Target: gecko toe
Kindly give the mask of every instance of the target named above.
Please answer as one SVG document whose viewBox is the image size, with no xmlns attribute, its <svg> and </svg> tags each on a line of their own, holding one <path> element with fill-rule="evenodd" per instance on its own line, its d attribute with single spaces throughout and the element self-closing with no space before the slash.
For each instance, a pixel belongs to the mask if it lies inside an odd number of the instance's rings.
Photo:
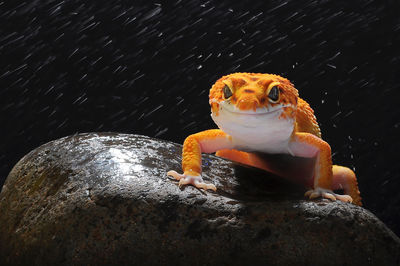
<svg viewBox="0 0 400 266">
<path fill-rule="evenodd" d="M 317 191 L 312 192 L 309 196 L 309 199 L 313 199 L 317 198 L 321 196 L 321 193 Z"/>
<path fill-rule="evenodd" d="M 182 180 L 180 179 L 184 178 L 184 174 L 180 174 L 173 170 L 171 170 L 166 173 L 168 174 L 166 175 L 171 176 L 177 180 Z"/>
<path fill-rule="evenodd" d="M 203 183 L 202 189 L 203 188 L 205 190 L 209 189 L 210 190 L 216 191 L 217 189 L 215 185 L 211 184 L 209 184 Z"/>
<path fill-rule="evenodd" d="M 198 178 L 194 179 L 193 183 L 192 183 L 195 187 L 204 189 L 205 190 L 209 189 L 215 191 L 216 191 L 216 189 L 215 185 L 211 184 L 208 184 L 203 181 L 200 175 L 200 178 Z"/>
<path fill-rule="evenodd" d="M 183 186 L 191 183 L 190 179 L 184 178 L 182 178 L 180 179 L 178 184 L 180 188 Z"/>
<path fill-rule="evenodd" d="M 313 190 L 307 190 L 309 191 L 305 192 L 304 196 L 307 197 L 308 197 L 315 191 Z"/>
<path fill-rule="evenodd" d="M 325 198 L 329 199 L 333 201 L 337 200 L 336 199 L 335 195 L 334 195 L 331 193 L 323 192 L 322 195 L 323 198 Z"/>
<path fill-rule="evenodd" d="M 352 203 L 353 201 L 352 197 L 348 195 L 343 195 L 335 194 L 336 199 L 337 199 L 344 202 Z"/>
</svg>

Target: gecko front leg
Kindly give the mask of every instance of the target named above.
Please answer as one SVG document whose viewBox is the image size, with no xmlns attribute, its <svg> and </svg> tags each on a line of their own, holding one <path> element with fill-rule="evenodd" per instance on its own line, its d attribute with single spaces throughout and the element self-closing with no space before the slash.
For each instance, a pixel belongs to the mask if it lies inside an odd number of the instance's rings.
<svg viewBox="0 0 400 266">
<path fill-rule="evenodd" d="M 207 130 L 188 136 L 185 140 L 183 145 L 182 160 L 182 164 L 183 174 L 180 174 L 172 170 L 166 173 L 178 180 L 180 187 L 187 184 L 190 184 L 198 188 L 209 189 L 216 191 L 215 185 L 211 184 L 206 184 L 203 180 L 201 174 L 202 170 L 201 167 L 202 163 L 201 152 L 212 153 L 222 149 L 232 149 L 232 142 L 231 137 L 218 128 L 214 130 Z"/>
<path fill-rule="evenodd" d="M 348 195 L 340 195 L 333 192 L 333 177 L 332 166 L 331 149 L 328 143 L 310 133 L 296 132 L 294 135 L 289 147 L 290 150 L 293 155 L 301 157 L 316 158 L 314 173 L 313 188 L 306 192 L 305 195 L 311 199 L 321 197 L 333 200 L 340 200 L 346 202 L 353 202 L 352 197 Z"/>
</svg>

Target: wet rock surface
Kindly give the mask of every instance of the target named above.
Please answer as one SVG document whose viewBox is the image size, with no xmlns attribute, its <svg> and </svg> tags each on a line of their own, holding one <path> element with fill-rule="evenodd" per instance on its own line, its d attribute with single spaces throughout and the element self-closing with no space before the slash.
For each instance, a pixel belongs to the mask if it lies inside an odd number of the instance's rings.
<svg viewBox="0 0 400 266">
<path fill-rule="evenodd" d="M 50 142 L 34 150 L 21 159 L 10 173 L 0 195 L 0 264 L 70 265 L 75 264 L 101 265 L 108 264 L 183 264 L 206 265 L 212 264 L 229 265 L 258 264 L 287 265 L 310 264 L 343 265 L 398 265 L 400 261 L 400 241 L 387 227 L 368 211 L 354 205 L 324 200 L 306 201 L 303 197 L 304 189 L 263 172 L 237 165 L 211 155 L 203 155 L 204 180 L 215 183 L 218 192 L 201 191 L 193 187 L 179 188 L 177 182 L 166 176 L 167 170 L 180 170 L 181 145 L 142 136 L 110 133 L 90 133 L 71 136 Z"/>
</svg>

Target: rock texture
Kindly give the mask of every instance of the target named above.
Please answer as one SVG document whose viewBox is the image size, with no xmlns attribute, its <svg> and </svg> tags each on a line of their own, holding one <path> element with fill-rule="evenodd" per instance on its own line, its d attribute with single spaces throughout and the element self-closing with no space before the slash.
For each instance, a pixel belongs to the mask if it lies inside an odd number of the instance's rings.
<svg viewBox="0 0 400 266">
<path fill-rule="evenodd" d="M 257 170 L 236 165 L 228 161 L 209 155 L 203 155 L 204 179 L 215 183 L 218 189 L 216 193 L 201 191 L 192 187 L 178 188 L 177 182 L 166 177 L 166 171 L 171 169 L 180 170 L 181 145 L 142 136 L 107 133 L 97 134 L 91 133 L 72 136 L 50 142 L 34 150 L 21 159 L 10 173 L 0 195 L 0 264 L 70 265 L 75 264 L 98 265 L 112 264 L 155 265 L 159 264 L 196 265 L 300 265 L 372 265 L 400 265 L 400 241 L 387 227 L 368 211 L 354 205 L 323 200 L 307 201 L 303 199 L 304 189 Z"/>
</svg>

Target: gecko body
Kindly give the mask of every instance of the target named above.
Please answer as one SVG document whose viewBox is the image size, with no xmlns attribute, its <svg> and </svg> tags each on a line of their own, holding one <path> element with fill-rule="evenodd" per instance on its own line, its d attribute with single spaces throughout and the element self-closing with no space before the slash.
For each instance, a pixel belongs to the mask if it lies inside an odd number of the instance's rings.
<svg viewBox="0 0 400 266">
<path fill-rule="evenodd" d="M 216 190 L 215 185 L 205 183 L 201 176 L 201 153 L 215 153 L 219 156 L 245 164 L 273 172 L 266 161 L 258 153 L 277 154 L 289 154 L 296 157 L 315 158 L 315 164 L 312 177 L 302 183 L 310 189 L 304 194 L 310 198 L 322 197 L 334 200 L 339 200 L 361 205 L 361 199 L 356 178 L 354 172 L 348 168 L 340 166 L 332 165 L 330 145 L 322 139 L 320 129 L 313 111 L 307 102 L 300 98 L 297 90 L 289 80 L 280 76 L 272 74 L 248 73 L 234 73 L 221 78 L 212 86 L 209 96 L 209 102 L 211 106 L 211 117 L 220 129 L 207 130 L 188 136 L 183 143 L 182 161 L 183 175 L 173 171 L 168 171 L 169 175 L 179 180 L 179 186 L 191 184 L 199 188 Z M 343 189 L 346 195 L 335 194 L 332 190 Z"/>
</svg>

